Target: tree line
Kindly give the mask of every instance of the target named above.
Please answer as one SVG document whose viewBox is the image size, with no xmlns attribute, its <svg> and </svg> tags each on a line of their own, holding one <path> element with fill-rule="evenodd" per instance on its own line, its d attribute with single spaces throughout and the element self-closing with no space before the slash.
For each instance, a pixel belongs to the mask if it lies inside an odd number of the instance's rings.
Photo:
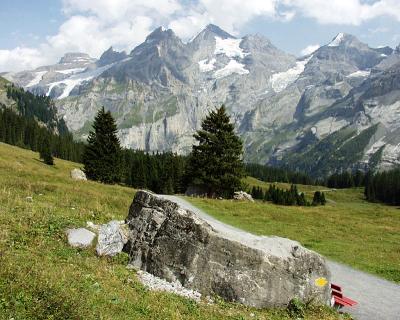
<svg viewBox="0 0 400 320">
<path fill-rule="evenodd" d="M 292 171 L 281 168 L 272 167 L 267 165 L 263 165 L 254 163 L 245 163 L 245 168 L 247 175 L 254 177 L 262 181 L 269 182 L 277 182 L 308 185 L 313 185 L 315 182 L 315 180 L 305 173 Z"/>
<path fill-rule="evenodd" d="M 187 157 L 179 156 L 173 153 L 149 154 L 141 151 L 123 150 L 117 136 L 117 126 L 110 112 L 102 107 L 94 119 L 93 129 L 89 134 L 83 157 L 83 162 L 87 178 L 107 183 L 114 183 L 123 182 L 137 188 L 146 188 L 158 193 L 170 194 L 171 193 L 184 192 L 188 186 L 194 186 L 199 193 L 214 197 L 220 196 L 231 197 L 234 192 L 242 188 L 241 178 L 245 175 L 242 157 L 242 143 L 234 132 L 234 127 L 231 123 L 224 107 L 211 112 L 202 123 L 202 129 L 198 130 L 194 137 L 198 142 L 193 148 L 192 153 Z"/>
<path fill-rule="evenodd" d="M 364 187 L 365 185 L 365 180 L 366 174 L 363 172 L 358 170 L 354 172 L 347 172 L 347 171 L 340 173 L 335 173 L 330 176 L 325 180 L 324 185 L 330 188 L 335 188 L 339 189 L 341 188 L 345 188 Z"/>
<path fill-rule="evenodd" d="M 44 95 L 36 95 L 19 87 L 17 87 L 12 84 L 7 87 L 7 97 L 15 101 L 18 113 L 23 116 L 30 119 L 34 119 L 45 124 L 50 130 L 58 133 L 61 135 L 68 134 L 68 130 L 64 120 L 57 117 L 57 110 L 52 99 Z"/>
<path fill-rule="evenodd" d="M 76 162 L 79 162 L 83 159 L 81 158 L 84 148 L 84 144 L 74 141 L 72 135 L 69 133 L 59 134 L 55 133 L 50 129 L 45 126 L 39 125 L 37 121 L 32 117 L 28 117 L 18 114 L 14 111 L 4 106 L 0 105 L 0 141 L 9 144 L 14 145 L 37 152 L 41 151 L 43 156 L 46 152 L 46 148 L 50 151 L 51 155 L 63 159 Z"/>
<path fill-rule="evenodd" d="M 400 168 L 395 169 L 383 172 L 379 172 L 374 174 L 368 174 L 365 178 L 365 187 L 364 192 L 366 197 L 369 201 L 376 202 L 382 202 L 391 205 L 400 205 Z"/>
<path fill-rule="evenodd" d="M 246 174 L 266 182 L 276 182 L 307 185 L 317 185 L 340 189 L 343 188 L 365 187 L 365 181 L 366 173 L 359 170 L 353 172 L 347 171 L 332 174 L 325 178 L 314 179 L 305 173 L 301 172 L 291 171 L 284 168 L 279 168 L 253 163 L 245 164 Z"/>
<path fill-rule="evenodd" d="M 293 184 L 291 185 L 290 189 L 280 188 L 273 184 L 271 184 L 268 189 L 264 190 L 260 187 L 253 186 L 251 190 L 251 196 L 255 199 L 271 202 L 275 204 L 291 206 L 295 205 L 300 206 L 307 206 L 326 205 L 325 193 L 319 191 L 315 191 L 312 202 L 307 201 L 304 192 L 299 192 L 297 186 Z"/>
<path fill-rule="evenodd" d="M 160 194 L 168 194 L 185 193 L 187 185 L 185 178 L 185 170 L 187 158 L 170 152 L 158 154 L 160 153 L 151 154 L 141 151 L 127 150 L 123 150 L 125 164 L 123 172 L 123 180 L 126 184 L 135 188 L 148 189 Z"/>
</svg>

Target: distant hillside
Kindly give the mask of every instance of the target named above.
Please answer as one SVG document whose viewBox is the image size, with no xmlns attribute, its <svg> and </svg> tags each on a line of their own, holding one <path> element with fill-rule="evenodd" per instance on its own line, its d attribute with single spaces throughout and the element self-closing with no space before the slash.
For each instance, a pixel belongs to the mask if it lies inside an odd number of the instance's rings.
<svg viewBox="0 0 400 320">
<path fill-rule="evenodd" d="M 46 138 L 50 142 L 53 155 L 63 159 L 74 161 L 81 161 L 83 149 L 83 144 L 74 141 L 63 120 L 58 118 L 57 111 L 51 98 L 44 96 L 37 96 L 33 94 L 15 86 L 6 80 L 0 77 L 0 142 L 18 146 L 35 151 L 39 151 Z"/>
<path fill-rule="evenodd" d="M 62 134 L 68 134 L 68 129 L 63 119 L 58 117 L 55 105 L 51 98 L 44 95 L 36 95 L 19 87 L 16 86 L 0 76 L 0 105 L 13 110 L 24 117 L 34 119 L 40 123 L 43 124 L 49 129 L 55 133 Z"/>
</svg>

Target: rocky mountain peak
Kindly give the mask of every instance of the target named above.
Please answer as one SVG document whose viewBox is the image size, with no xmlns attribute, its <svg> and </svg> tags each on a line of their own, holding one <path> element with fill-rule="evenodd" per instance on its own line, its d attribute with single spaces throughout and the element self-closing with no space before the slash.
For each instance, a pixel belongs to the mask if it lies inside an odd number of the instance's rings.
<svg viewBox="0 0 400 320">
<path fill-rule="evenodd" d="M 163 41 L 163 40 L 175 38 L 178 39 L 178 38 L 172 29 L 165 29 L 164 27 L 160 26 L 147 36 L 146 39 L 145 43 L 156 42 Z"/>
<path fill-rule="evenodd" d="M 124 59 L 128 56 L 127 55 L 125 51 L 119 52 L 114 50 L 112 46 L 102 54 L 97 64 L 100 66 L 104 66 Z"/>
<path fill-rule="evenodd" d="M 63 64 L 82 63 L 90 63 L 94 61 L 94 59 L 89 56 L 89 55 L 85 53 L 75 52 L 69 52 L 71 53 L 67 53 L 60 59 L 59 64 Z"/>
<path fill-rule="evenodd" d="M 236 39 L 236 38 L 228 33 L 217 26 L 212 24 L 210 24 L 204 29 L 195 37 L 193 39 L 190 43 L 195 45 L 199 45 L 200 43 L 209 42 L 215 42 L 215 38 L 217 37 L 223 39 Z"/>
<path fill-rule="evenodd" d="M 391 48 L 392 47 L 386 46 L 381 46 L 383 47 L 379 47 L 374 50 L 378 52 L 379 52 L 384 55 L 388 56 L 392 54 L 394 54 L 392 53 L 396 51 Z"/>
<path fill-rule="evenodd" d="M 330 47 L 347 47 L 351 46 L 354 47 L 367 46 L 367 45 L 359 41 L 358 38 L 350 34 L 344 33 L 338 33 L 327 46 Z"/>
<path fill-rule="evenodd" d="M 396 54 L 400 54 L 400 44 L 395 48 L 394 53 Z"/>
<path fill-rule="evenodd" d="M 246 35 L 243 39 L 241 44 L 243 48 L 250 50 L 256 49 L 267 50 L 272 48 L 275 49 L 277 48 L 272 44 L 270 40 L 264 36 L 259 34 L 254 34 L 256 35 Z"/>
<path fill-rule="evenodd" d="M 221 37 L 222 39 L 231 38 L 236 38 L 233 36 L 219 27 L 213 24 L 210 24 L 206 26 L 206 28 L 200 33 L 203 33 L 208 35 L 212 34 L 210 35 Z"/>
</svg>

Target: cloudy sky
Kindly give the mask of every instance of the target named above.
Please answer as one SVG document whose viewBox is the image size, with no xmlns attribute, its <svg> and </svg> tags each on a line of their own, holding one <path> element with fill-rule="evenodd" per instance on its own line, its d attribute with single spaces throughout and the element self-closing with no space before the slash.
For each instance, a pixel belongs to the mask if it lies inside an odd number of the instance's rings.
<svg viewBox="0 0 400 320">
<path fill-rule="evenodd" d="M 66 52 L 77 51 L 89 53 L 92 57 L 97 57 L 111 45 L 118 50 L 130 50 L 145 39 L 146 35 L 160 25 L 173 29 L 182 39 L 187 40 L 197 33 L 207 24 L 212 23 L 237 36 L 253 33 L 257 33 L 267 36 L 277 47 L 296 55 L 304 54 L 328 42 L 339 32 L 347 32 L 355 35 L 361 40 L 375 47 L 383 45 L 397 46 L 400 42 L 400 0 L 213 0 L 19 0 L 1 0 L 0 23 L 0 71 L 18 71 L 56 62 Z"/>
</svg>

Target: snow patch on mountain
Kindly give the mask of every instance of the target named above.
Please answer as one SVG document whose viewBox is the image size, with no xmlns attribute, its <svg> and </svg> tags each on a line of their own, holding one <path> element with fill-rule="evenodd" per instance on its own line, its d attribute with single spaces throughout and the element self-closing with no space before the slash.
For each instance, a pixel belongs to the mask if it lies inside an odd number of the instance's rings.
<svg viewBox="0 0 400 320">
<path fill-rule="evenodd" d="M 370 75 L 370 71 L 366 71 L 361 70 L 357 71 L 348 75 L 347 77 L 350 78 L 357 78 L 368 77 Z"/>
<path fill-rule="evenodd" d="M 61 85 L 65 86 L 63 93 L 56 98 L 59 100 L 68 97 L 72 91 L 75 87 L 98 76 L 105 71 L 114 65 L 114 63 L 96 69 L 77 74 L 75 74 L 68 78 L 60 81 L 49 84 L 49 87 L 46 95 L 49 96 L 52 90 L 56 86 Z"/>
<path fill-rule="evenodd" d="M 38 84 L 39 84 L 42 79 L 45 73 L 46 75 L 47 71 L 39 71 L 41 72 L 36 72 L 36 73 L 35 77 L 24 87 L 32 87 Z"/>
<path fill-rule="evenodd" d="M 219 37 L 215 36 L 216 44 L 214 55 L 225 54 L 227 57 L 232 58 L 236 57 L 243 58 L 250 53 L 245 53 L 241 47 L 240 49 L 240 44 L 242 41 L 242 39 L 238 39 L 232 38 L 223 39 Z"/>
<path fill-rule="evenodd" d="M 76 74 L 84 71 L 87 68 L 73 68 L 73 69 L 57 70 L 55 71 L 58 73 L 66 74 L 67 75 L 72 74 Z"/>
<path fill-rule="evenodd" d="M 339 33 L 332 42 L 327 45 L 330 47 L 336 47 L 340 45 L 345 36 L 345 34 L 343 33 Z"/>
<path fill-rule="evenodd" d="M 234 73 L 241 75 L 248 74 L 250 70 L 245 69 L 245 65 L 240 63 L 233 59 L 229 61 L 229 62 L 226 66 L 221 69 L 217 70 L 214 74 L 214 77 L 218 79 L 228 76 Z"/>
<path fill-rule="evenodd" d="M 270 83 L 274 91 L 278 93 L 282 91 L 288 87 L 291 84 L 297 80 L 299 76 L 304 70 L 306 65 L 311 58 L 312 56 L 308 58 L 300 61 L 297 61 L 295 67 L 283 72 L 276 73 L 271 76 Z"/>
<path fill-rule="evenodd" d="M 216 59 L 214 58 L 210 60 L 209 59 L 205 59 L 198 62 L 200 71 L 203 72 L 209 72 L 215 69 L 215 65 L 214 64 L 216 63 Z"/>
</svg>

